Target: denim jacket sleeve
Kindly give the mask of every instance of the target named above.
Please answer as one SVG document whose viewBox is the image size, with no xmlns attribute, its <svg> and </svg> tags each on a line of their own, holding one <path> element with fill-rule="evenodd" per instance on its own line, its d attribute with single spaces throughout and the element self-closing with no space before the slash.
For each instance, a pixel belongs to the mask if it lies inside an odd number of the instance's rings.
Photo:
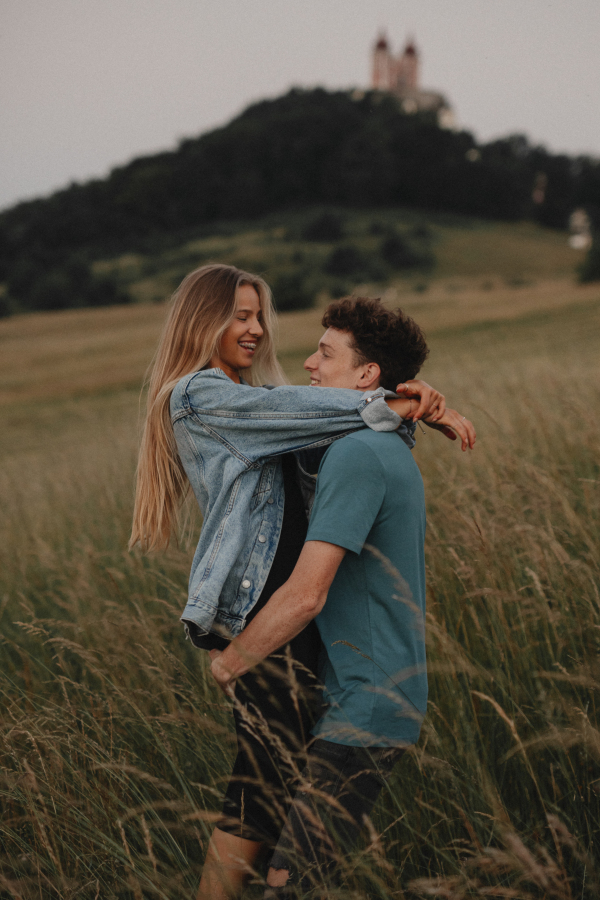
<svg viewBox="0 0 600 900">
<path fill-rule="evenodd" d="M 184 387 L 177 399 L 177 405 L 181 404 L 236 455 L 241 455 L 250 462 L 269 456 L 277 455 L 314 444 L 318 439 L 340 435 L 367 425 L 379 431 L 390 431 L 398 429 L 403 420 L 386 405 L 384 389 L 365 393 L 347 389 L 293 386 L 266 388 L 234 383 L 219 369 L 209 369 L 197 373 L 184 380 Z"/>
</svg>

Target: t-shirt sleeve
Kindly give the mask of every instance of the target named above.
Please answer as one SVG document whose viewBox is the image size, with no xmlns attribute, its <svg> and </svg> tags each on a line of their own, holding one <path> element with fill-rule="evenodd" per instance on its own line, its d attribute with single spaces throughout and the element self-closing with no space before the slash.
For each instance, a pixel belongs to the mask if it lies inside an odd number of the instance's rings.
<svg viewBox="0 0 600 900">
<path fill-rule="evenodd" d="M 317 482 L 316 493 L 306 540 L 317 540 L 334 544 L 356 553 L 360 553 L 382 505 L 385 493 L 385 481 L 380 463 L 373 451 L 362 442 L 349 436 L 333 444 L 322 462 Z"/>
</svg>

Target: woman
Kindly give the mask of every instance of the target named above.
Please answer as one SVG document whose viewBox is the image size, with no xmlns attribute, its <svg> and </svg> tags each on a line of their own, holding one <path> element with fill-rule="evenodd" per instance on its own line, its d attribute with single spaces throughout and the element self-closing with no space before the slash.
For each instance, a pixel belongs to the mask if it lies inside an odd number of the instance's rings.
<svg viewBox="0 0 600 900">
<path fill-rule="evenodd" d="M 410 430 L 398 415 L 409 416 L 414 400 L 386 400 L 383 389 L 364 395 L 350 390 L 288 386 L 276 358 L 273 343 L 274 316 L 269 289 L 264 280 L 229 266 L 211 264 L 189 274 L 176 292 L 154 362 L 149 389 L 147 418 L 141 446 L 131 546 L 139 542 L 144 550 L 166 547 L 175 524 L 180 500 L 190 485 L 205 517 L 190 576 L 189 597 L 182 619 L 194 644 L 213 651 L 223 648 L 289 577 L 302 547 L 307 527 L 304 502 L 297 479 L 293 451 L 322 446 L 366 424 L 379 430 L 396 430 L 410 442 Z M 294 776 L 314 718 L 315 694 L 313 689 L 319 643 L 314 623 L 260 669 L 237 681 L 234 713 L 239 750 L 225 800 L 222 819 L 214 835 L 198 896 L 220 898 L 238 891 L 246 874 L 234 858 L 252 865 L 263 843 L 275 843 L 294 789 Z M 409 392 L 422 393 L 422 406 L 443 413 L 443 397 L 418 381 Z M 227 866 L 232 866 L 229 886 L 222 883 Z M 255 387 L 268 380 L 277 387 Z"/>
</svg>

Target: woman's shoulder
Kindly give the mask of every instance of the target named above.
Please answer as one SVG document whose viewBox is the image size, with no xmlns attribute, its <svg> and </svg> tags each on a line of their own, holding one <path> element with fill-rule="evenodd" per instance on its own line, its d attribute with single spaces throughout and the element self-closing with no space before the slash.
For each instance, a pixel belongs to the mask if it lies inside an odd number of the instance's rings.
<svg viewBox="0 0 600 900">
<path fill-rule="evenodd" d="M 218 368 L 200 370 L 191 372 L 181 377 L 172 390 L 170 402 L 171 414 L 173 415 L 182 410 L 189 408 L 193 396 L 201 392 L 217 381 L 224 379 L 228 381 L 227 376 Z"/>
<path fill-rule="evenodd" d="M 174 392 L 183 393 L 190 391 L 202 390 L 209 385 L 216 382 L 227 383 L 231 383 L 231 379 L 219 368 L 211 368 L 194 371 L 183 376 L 175 386 Z"/>
<path fill-rule="evenodd" d="M 208 368 L 189 373 L 181 378 L 175 386 L 171 396 L 171 414 L 175 416 L 178 412 L 185 411 L 200 406 L 212 407 L 226 401 L 232 396 L 232 390 L 237 395 L 241 388 L 247 390 L 255 390 L 246 381 L 239 385 L 234 382 L 219 368 Z"/>
</svg>

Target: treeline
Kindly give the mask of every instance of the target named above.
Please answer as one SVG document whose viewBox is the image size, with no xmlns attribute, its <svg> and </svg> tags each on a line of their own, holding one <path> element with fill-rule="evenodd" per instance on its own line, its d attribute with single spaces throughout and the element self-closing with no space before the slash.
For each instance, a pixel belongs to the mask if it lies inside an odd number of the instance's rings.
<svg viewBox="0 0 600 900">
<path fill-rule="evenodd" d="M 6 282 L 8 298 L 22 308 L 56 308 L 59 282 L 67 286 L 65 305 L 123 301 L 117 286 L 95 276 L 90 267 L 92 260 L 150 246 L 152 241 L 170 239 L 222 219 L 248 220 L 274 211 L 317 204 L 355 207 L 404 206 L 433 211 L 444 210 L 487 218 L 513 220 L 532 218 L 549 227 L 565 227 L 572 208 L 583 205 L 593 213 L 600 208 L 600 166 L 594 160 L 552 154 L 517 135 L 478 146 L 471 134 L 440 129 L 432 115 L 405 115 L 393 97 L 372 92 L 362 94 L 319 90 L 294 90 L 279 98 L 255 104 L 223 128 L 181 143 L 177 150 L 137 159 L 111 172 L 108 178 L 70 186 L 46 199 L 24 202 L 0 215 L 0 281 Z"/>
</svg>

